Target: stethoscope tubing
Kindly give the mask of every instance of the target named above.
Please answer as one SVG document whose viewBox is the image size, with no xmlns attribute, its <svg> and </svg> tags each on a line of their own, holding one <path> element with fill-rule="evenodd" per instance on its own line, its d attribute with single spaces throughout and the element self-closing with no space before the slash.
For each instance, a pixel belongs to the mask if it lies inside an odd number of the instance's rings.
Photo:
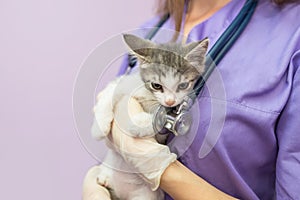
<svg viewBox="0 0 300 200">
<path fill-rule="evenodd" d="M 249 22 L 253 14 L 257 4 L 257 0 L 247 0 L 244 6 L 237 16 L 234 20 L 221 36 L 210 50 L 207 55 L 206 64 L 205 62 L 206 68 L 205 73 L 200 77 L 194 87 L 194 94 L 190 97 L 194 99 L 199 96 L 200 92 L 201 92 L 204 85 L 215 68 L 220 62 L 228 51 L 233 45 L 238 38 L 244 30 Z"/>
</svg>

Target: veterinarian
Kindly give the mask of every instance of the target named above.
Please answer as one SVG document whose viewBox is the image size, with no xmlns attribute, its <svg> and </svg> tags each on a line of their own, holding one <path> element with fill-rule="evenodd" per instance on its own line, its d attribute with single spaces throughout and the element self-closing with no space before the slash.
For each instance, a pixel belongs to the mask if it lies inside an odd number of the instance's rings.
<svg viewBox="0 0 300 200">
<path fill-rule="evenodd" d="M 201 115 L 197 134 L 187 150 L 175 161 L 169 159 L 174 148 L 161 145 L 147 139 L 135 139 L 128 136 L 120 138 L 121 130 L 115 126 L 111 135 L 111 140 L 121 151 L 132 152 L 143 149 L 150 154 L 161 152 L 159 157 L 150 158 L 146 156 L 138 159 L 125 159 L 140 172 L 141 176 L 150 184 L 153 189 L 160 187 L 166 192 L 166 199 L 295 199 L 299 199 L 300 171 L 300 41 L 300 1 L 278 0 L 258 0 L 258 4 L 252 17 L 245 30 L 216 67 L 222 76 L 226 96 L 210 95 L 209 91 L 205 88 L 198 99 Z M 165 0 L 159 8 L 159 15 L 144 25 L 144 27 L 156 26 L 162 15 L 169 13 L 170 17 L 161 28 L 173 29 L 182 33 L 187 36 L 187 43 L 192 40 L 200 40 L 207 36 L 211 44 L 215 43 L 220 36 L 231 23 L 244 5 L 245 0 L 197 0 L 181 1 Z M 212 113 L 210 109 L 212 102 L 217 105 L 226 107 L 225 115 L 214 116 L 213 120 L 221 123 L 222 129 L 217 141 L 210 152 L 204 157 L 199 156 L 199 151 L 209 127 Z M 107 189 L 97 184 L 96 178 L 99 168 L 95 166 L 89 170 L 83 184 L 83 200 L 110 199 Z M 130 106 L 131 112 L 139 112 L 143 109 L 133 100 Z M 148 166 L 141 163 L 153 163 L 156 170 L 149 172 Z M 125 70 L 128 63 L 124 63 L 120 71 Z"/>
</svg>

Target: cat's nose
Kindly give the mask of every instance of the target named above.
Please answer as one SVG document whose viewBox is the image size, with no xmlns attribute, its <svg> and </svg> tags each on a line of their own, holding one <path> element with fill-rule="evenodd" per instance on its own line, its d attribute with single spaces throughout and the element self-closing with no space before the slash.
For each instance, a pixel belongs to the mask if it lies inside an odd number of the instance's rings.
<svg viewBox="0 0 300 200">
<path fill-rule="evenodd" d="M 165 101 L 166 105 L 170 106 L 174 105 L 175 101 L 176 100 L 169 100 L 171 99 Z"/>
</svg>

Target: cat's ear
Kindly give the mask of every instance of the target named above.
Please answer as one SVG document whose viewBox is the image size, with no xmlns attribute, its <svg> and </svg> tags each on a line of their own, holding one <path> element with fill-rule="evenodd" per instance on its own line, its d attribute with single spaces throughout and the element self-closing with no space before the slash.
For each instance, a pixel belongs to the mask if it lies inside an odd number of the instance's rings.
<svg viewBox="0 0 300 200">
<path fill-rule="evenodd" d="M 123 34 L 123 38 L 125 42 L 132 51 L 133 51 L 134 55 L 141 59 L 145 61 L 147 61 L 149 56 L 149 49 L 156 47 L 154 46 L 156 45 L 148 40 L 146 40 L 131 34 Z"/>
<path fill-rule="evenodd" d="M 189 44 L 185 47 L 188 53 L 185 55 L 185 59 L 192 65 L 201 73 L 204 71 L 206 54 L 208 47 L 209 43 L 209 39 L 207 38 L 204 39 L 200 41 L 196 42 L 194 42 Z"/>
</svg>

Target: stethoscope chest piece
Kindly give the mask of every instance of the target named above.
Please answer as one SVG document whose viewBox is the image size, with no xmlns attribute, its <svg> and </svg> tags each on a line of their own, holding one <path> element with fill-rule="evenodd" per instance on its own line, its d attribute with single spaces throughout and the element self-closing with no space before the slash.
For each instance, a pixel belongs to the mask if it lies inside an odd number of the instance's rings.
<svg viewBox="0 0 300 200">
<path fill-rule="evenodd" d="M 192 99 L 186 99 L 185 101 L 178 106 L 174 108 L 168 108 L 163 106 L 159 106 L 156 113 L 155 114 L 153 120 L 153 126 L 155 131 L 160 134 L 167 134 L 171 132 L 176 136 L 181 135 L 185 135 L 190 129 L 193 121 L 192 116 L 189 110 L 190 106 L 192 105 L 191 100 Z"/>
</svg>

